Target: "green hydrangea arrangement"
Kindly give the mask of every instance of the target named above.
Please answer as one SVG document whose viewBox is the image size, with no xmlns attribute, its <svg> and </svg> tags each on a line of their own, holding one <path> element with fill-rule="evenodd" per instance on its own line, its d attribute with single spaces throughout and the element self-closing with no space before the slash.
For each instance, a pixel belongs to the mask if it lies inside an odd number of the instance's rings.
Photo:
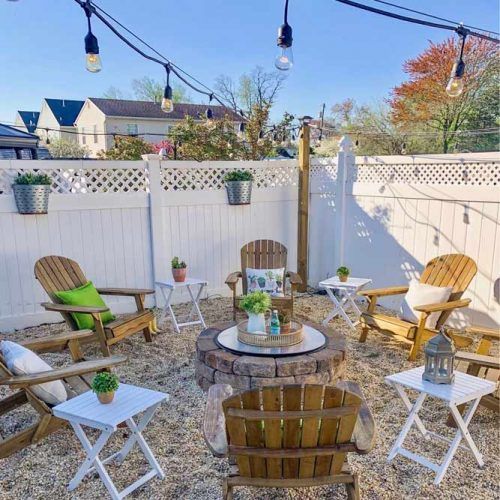
<svg viewBox="0 0 500 500">
<path fill-rule="evenodd" d="M 255 314 L 262 314 L 268 311 L 271 307 L 271 299 L 268 293 L 257 291 L 243 296 L 240 304 L 241 308 L 248 313 Z"/>
<path fill-rule="evenodd" d="M 93 391 L 97 394 L 107 393 L 114 392 L 118 389 L 119 385 L 119 378 L 115 374 L 108 372 L 101 372 L 96 374 L 92 381 L 91 387 Z"/>
<path fill-rule="evenodd" d="M 237 181 L 252 181 L 253 177 L 252 173 L 248 170 L 233 170 L 229 172 L 224 176 L 224 181 L 226 182 Z"/>
</svg>

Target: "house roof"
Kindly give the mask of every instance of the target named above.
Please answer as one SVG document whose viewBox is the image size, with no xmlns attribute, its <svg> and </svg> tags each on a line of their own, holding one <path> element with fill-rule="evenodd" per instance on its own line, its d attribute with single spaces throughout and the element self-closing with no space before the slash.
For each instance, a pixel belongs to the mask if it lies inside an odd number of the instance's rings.
<svg viewBox="0 0 500 500">
<path fill-rule="evenodd" d="M 0 123 L 0 147 L 16 147 L 20 148 L 23 147 L 32 148 L 36 147 L 39 140 L 38 136 L 34 134 L 28 133 L 7 125 Z"/>
<path fill-rule="evenodd" d="M 125 100 L 98 98 L 89 98 L 106 116 L 125 117 L 163 119 L 182 119 L 186 116 L 197 118 L 204 115 L 208 105 L 193 104 L 187 103 L 175 103 L 173 112 L 166 114 L 162 111 L 159 103 L 144 101 Z M 231 110 L 219 105 L 210 105 L 215 119 L 221 118 L 227 114 L 231 120 L 239 122 L 245 121 L 243 117 Z"/>
<path fill-rule="evenodd" d="M 28 131 L 28 132 L 33 133 L 36 129 L 40 113 L 35 111 L 18 111 L 18 113 L 22 120 Z"/>
<path fill-rule="evenodd" d="M 84 101 L 75 100 L 59 99 L 54 99 L 44 98 L 47 104 L 60 125 L 63 126 L 73 126 L 76 119 L 80 111 L 84 104 Z"/>
</svg>

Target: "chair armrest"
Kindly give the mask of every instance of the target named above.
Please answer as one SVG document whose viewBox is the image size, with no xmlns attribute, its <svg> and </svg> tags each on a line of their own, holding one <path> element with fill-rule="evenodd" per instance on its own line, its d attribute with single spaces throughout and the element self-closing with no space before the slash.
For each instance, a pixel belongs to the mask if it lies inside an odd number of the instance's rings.
<svg viewBox="0 0 500 500">
<path fill-rule="evenodd" d="M 358 454 L 367 454 L 374 446 L 376 438 L 376 427 L 374 418 L 367 404 L 361 389 L 357 383 L 350 381 L 339 381 L 336 386 L 360 397 L 362 401 L 353 433 L 353 437 Z"/>
<path fill-rule="evenodd" d="M 356 293 L 359 295 L 362 296 L 387 296 L 403 294 L 407 292 L 409 287 L 407 286 L 395 286 L 393 287 L 389 287 L 376 289 L 362 290 Z"/>
<path fill-rule="evenodd" d="M 500 370 L 500 359 L 495 356 L 482 355 L 463 351 L 457 351 L 454 359 L 464 361 L 485 367 L 492 368 Z"/>
<path fill-rule="evenodd" d="M 461 299 L 459 300 L 446 302 L 433 304 L 423 305 L 413 307 L 417 311 L 427 313 L 437 312 L 441 311 L 452 310 L 456 308 L 460 308 L 467 307 L 470 303 L 472 299 Z"/>
<path fill-rule="evenodd" d="M 42 307 L 49 311 L 53 311 L 69 313 L 83 313 L 94 314 L 106 312 L 110 309 L 105 306 L 97 306 L 95 307 L 67 305 L 63 304 L 51 303 L 41 303 Z"/>
<path fill-rule="evenodd" d="M 288 271 L 286 274 L 286 275 L 289 279 L 291 285 L 298 285 L 302 284 L 302 280 L 299 274 L 294 272 Z"/>
<path fill-rule="evenodd" d="M 500 329 L 496 329 L 492 328 L 478 326 L 478 327 L 473 326 L 466 328 L 466 332 L 470 334 L 479 335 L 486 339 L 495 340 L 500 340 Z"/>
<path fill-rule="evenodd" d="M 209 388 L 203 426 L 204 438 L 208 447 L 214 456 L 221 458 L 226 457 L 228 453 L 228 446 L 226 434 L 225 418 L 222 406 L 223 401 L 232 395 L 233 391 L 232 386 L 225 384 L 215 384 Z"/>
<path fill-rule="evenodd" d="M 52 347 L 64 346 L 73 340 L 81 340 L 93 337 L 96 334 L 91 330 L 79 330 L 77 331 L 71 331 L 56 335 L 20 341 L 19 344 L 33 351 L 40 351 L 48 349 Z"/>
<path fill-rule="evenodd" d="M 231 285 L 235 285 L 242 276 L 242 274 L 239 270 L 238 272 L 234 272 L 229 274 L 225 281 L 225 283 L 231 286 Z"/>
<path fill-rule="evenodd" d="M 144 289 L 122 288 L 97 288 L 98 293 L 105 295 L 126 296 L 146 295 L 155 293 L 155 291 L 151 289 Z"/>
<path fill-rule="evenodd" d="M 6 385 L 15 388 L 27 387 L 40 384 L 47 382 L 59 380 L 70 377 L 81 375 L 98 371 L 123 363 L 128 360 L 126 356 L 113 356 L 106 358 L 76 363 L 70 366 L 58 369 L 50 370 L 32 374 L 16 376 L 0 380 L 0 385 Z"/>
</svg>

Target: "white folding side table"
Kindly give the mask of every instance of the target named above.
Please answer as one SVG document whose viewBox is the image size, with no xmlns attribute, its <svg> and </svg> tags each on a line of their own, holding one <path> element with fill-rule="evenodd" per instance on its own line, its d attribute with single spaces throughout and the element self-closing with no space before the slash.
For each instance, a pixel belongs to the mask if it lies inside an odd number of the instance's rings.
<svg viewBox="0 0 500 500">
<path fill-rule="evenodd" d="M 357 323 L 353 323 L 346 313 L 350 307 L 359 319 L 361 312 L 353 299 L 359 291 L 373 280 L 369 279 L 348 277 L 347 282 L 341 282 L 337 275 L 319 283 L 319 287 L 325 289 L 334 306 L 333 310 L 328 315 L 323 322 L 325 326 L 335 317 L 340 314 L 347 324 L 354 330 Z M 337 289 L 341 294 L 341 298 L 339 301 L 333 292 Z"/>
<path fill-rule="evenodd" d="M 150 421 L 156 408 L 164 401 L 168 401 L 170 395 L 163 393 L 121 383 L 111 404 L 101 404 L 93 392 L 88 391 L 53 408 L 54 415 L 70 423 L 87 454 L 87 457 L 68 486 L 69 491 L 74 490 L 87 474 L 97 471 L 113 500 L 118 500 L 123 498 L 156 476 L 163 480 L 165 475 L 144 438 L 142 432 Z M 137 442 L 151 468 L 150 471 L 120 492 L 118 491 L 103 465 L 113 460 L 122 463 Z M 125 422 L 131 433 L 122 449 L 103 460 L 99 459 L 99 454 L 121 422 Z M 101 434 L 92 445 L 81 426 L 85 426 L 100 430 Z M 144 413 L 137 424 L 133 417 L 142 412 Z"/>
<path fill-rule="evenodd" d="M 432 470 L 436 473 L 434 484 L 439 484 L 443 478 L 458 447 L 472 453 L 481 468 L 484 464 L 483 459 L 468 430 L 468 426 L 482 397 L 495 390 L 495 383 L 470 375 L 460 372 L 455 372 L 455 378 L 453 384 L 436 384 L 422 380 L 423 366 L 385 377 L 388 384 L 393 386 L 403 402 L 409 413 L 408 417 L 388 456 L 388 462 L 392 461 L 398 454 L 406 457 Z M 418 415 L 419 411 L 428 395 L 445 401 L 457 425 L 457 431 L 453 440 L 427 430 Z M 450 446 L 440 465 L 435 463 L 424 457 L 410 451 L 403 447 L 404 440 L 414 423 L 425 439 L 435 438 L 448 442 Z M 411 403 L 406 393 L 405 388 L 416 390 L 419 394 L 414 404 Z M 462 416 L 456 406 L 469 403 L 468 409 Z M 467 446 L 460 445 L 463 438 Z"/>
<path fill-rule="evenodd" d="M 159 281 L 155 283 L 159 288 L 166 302 L 162 319 L 166 319 L 167 311 L 170 315 L 175 329 L 177 333 L 180 333 L 180 327 L 199 324 L 206 328 L 205 322 L 198 304 L 204 288 L 208 285 L 208 281 L 192 278 L 186 278 L 185 282 L 176 282 L 173 280 Z M 187 289 L 192 302 L 192 306 L 186 322 L 179 323 L 177 320 L 171 305 L 174 291 L 184 287 Z M 193 320 L 195 312 L 197 315 L 199 320 Z"/>
</svg>

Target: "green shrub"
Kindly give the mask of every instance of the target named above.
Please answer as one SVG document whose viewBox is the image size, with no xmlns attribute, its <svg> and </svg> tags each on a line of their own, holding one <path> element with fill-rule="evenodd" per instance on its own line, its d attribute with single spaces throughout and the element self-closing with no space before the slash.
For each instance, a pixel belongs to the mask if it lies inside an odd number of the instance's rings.
<svg viewBox="0 0 500 500">
<path fill-rule="evenodd" d="M 347 276 L 351 273 L 350 272 L 349 268 L 345 267 L 346 266 L 342 266 L 337 269 L 336 274 L 339 276 Z"/>
<path fill-rule="evenodd" d="M 253 180 L 253 176 L 251 172 L 247 170 L 235 170 L 228 172 L 224 177 L 224 181 L 226 182 L 237 181 L 251 181 Z"/>
<path fill-rule="evenodd" d="M 118 376 L 114 374 L 109 372 L 100 372 L 93 378 L 91 386 L 93 391 L 96 393 L 102 393 L 113 392 L 117 390 L 119 386 L 119 381 Z"/>
<path fill-rule="evenodd" d="M 184 262 L 186 261 L 179 261 L 179 259 L 176 255 L 171 261 L 171 265 L 173 269 L 182 269 L 187 267 L 187 264 Z"/>
<path fill-rule="evenodd" d="M 15 180 L 15 184 L 20 185 L 52 185 L 52 179 L 46 174 L 35 174 L 30 172 L 18 176 Z"/>
<path fill-rule="evenodd" d="M 265 292 L 257 291 L 243 296 L 240 304 L 241 308 L 248 313 L 259 314 L 265 313 L 267 311 L 271 308 L 271 299 L 269 295 Z"/>
</svg>

